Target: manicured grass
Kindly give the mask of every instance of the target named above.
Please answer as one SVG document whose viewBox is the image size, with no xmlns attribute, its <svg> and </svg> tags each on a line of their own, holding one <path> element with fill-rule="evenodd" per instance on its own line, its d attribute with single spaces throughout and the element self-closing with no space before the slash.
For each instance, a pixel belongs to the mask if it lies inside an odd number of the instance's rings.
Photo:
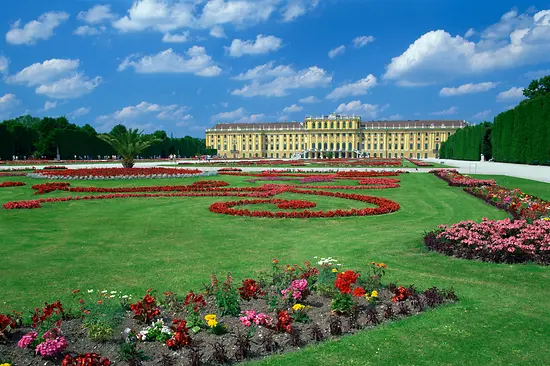
<svg viewBox="0 0 550 366">
<path fill-rule="evenodd" d="M 69 300 L 72 288 L 116 289 L 139 296 L 149 287 L 183 293 L 192 288 L 199 289 L 213 271 L 222 274 L 230 270 L 237 279 L 253 275 L 255 270 L 267 267 L 274 256 L 284 263 L 297 263 L 318 256 L 334 256 L 351 268 L 365 268 L 370 261 L 386 262 L 389 268 L 385 282 L 396 281 L 405 285 L 413 283 L 419 288 L 434 286 L 454 288 L 460 298 L 459 303 L 333 341 L 253 363 L 268 365 L 323 365 L 514 364 L 544 365 L 550 357 L 550 349 L 546 346 L 550 329 L 550 268 L 533 265 L 503 265 L 456 259 L 427 251 L 422 244 L 422 234 L 442 224 L 450 224 L 462 220 L 501 219 L 509 216 L 505 213 L 428 174 L 400 175 L 401 188 L 353 192 L 384 197 L 399 202 L 402 210 L 388 215 L 326 219 L 260 219 L 213 214 L 207 209 L 211 202 L 236 199 L 232 197 L 137 199 L 46 203 L 41 210 L 0 210 L 0 258 L 4 259 L 0 268 L 1 311 L 30 308 L 47 300 Z M 117 186 L 186 184 L 199 179 L 167 179 L 163 180 L 71 182 L 76 186 Z M 33 198 L 30 185 L 45 181 L 19 177 L 0 179 L 27 182 L 26 187 L 0 188 L 0 202 Z M 302 199 L 318 202 L 324 209 L 354 207 L 357 203 L 336 198 L 298 195 Z M 211 177 L 241 186 L 257 186 L 263 183 L 246 183 L 243 177 Z M 550 184 L 518 182 L 532 187 L 532 193 L 542 196 Z M 68 192 L 54 192 L 46 196 L 67 196 Z"/>
</svg>

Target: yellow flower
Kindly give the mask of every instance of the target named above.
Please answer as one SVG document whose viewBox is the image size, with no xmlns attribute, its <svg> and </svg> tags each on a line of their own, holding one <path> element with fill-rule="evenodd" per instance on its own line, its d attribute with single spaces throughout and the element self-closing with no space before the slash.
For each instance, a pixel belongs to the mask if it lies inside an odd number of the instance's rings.
<svg viewBox="0 0 550 366">
<path fill-rule="evenodd" d="M 371 297 L 378 297 L 378 293 L 375 289 L 373 292 L 372 290 Z"/>
<path fill-rule="evenodd" d="M 204 317 L 204 319 L 208 322 L 212 321 L 216 321 L 216 315 L 214 314 L 209 314 Z"/>
<path fill-rule="evenodd" d="M 338 269 L 337 268 L 333 268 L 332 271 L 333 273 L 337 273 L 338 271 Z"/>
<path fill-rule="evenodd" d="M 1 364 L 0 365 L 1 366 L 12 366 L 8 363 L 3 363 Z"/>
<path fill-rule="evenodd" d="M 207 322 L 208 326 L 212 328 L 217 326 L 218 322 L 215 320 L 208 320 Z"/>
<path fill-rule="evenodd" d="M 306 307 L 303 305 L 298 303 L 296 304 L 292 307 L 292 310 L 296 311 L 300 311 L 304 309 Z"/>
</svg>

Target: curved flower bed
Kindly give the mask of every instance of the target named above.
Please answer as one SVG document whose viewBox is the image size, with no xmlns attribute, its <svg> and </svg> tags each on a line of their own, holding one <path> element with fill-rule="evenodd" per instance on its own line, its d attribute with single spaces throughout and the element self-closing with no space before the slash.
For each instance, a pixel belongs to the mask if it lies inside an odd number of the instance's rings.
<svg viewBox="0 0 550 366">
<path fill-rule="evenodd" d="M 34 178 L 59 179 L 65 179 L 69 180 L 74 179 L 87 180 L 102 179 L 100 180 L 117 179 L 142 179 L 147 178 L 151 179 L 168 178 L 178 178 L 216 175 L 218 172 L 206 172 L 196 169 L 154 168 L 93 168 L 89 169 L 74 169 L 46 171 L 42 170 L 36 170 L 27 176 Z"/>
<path fill-rule="evenodd" d="M 308 211 L 282 212 L 260 211 L 251 211 L 247 209 L 233 209 L 234 206 L 255 204 L 276 203 L 275 200 L 247 200 L 223 202 L 214 203 L 210 207 L 210 211 L 217 213 L 238 216 L 278 218 L 322 218 L 333 217 L 366 216 L 390 213 L 399 210 L 400 206 L 396 202 L 380 197 L 368 196 L 353 194 L 343 194 L 345 193 L 292 189 L 288 189 L 287 192 L 311 195 L 328 196 L 354 200 L 374 204 L 378 206 L 377 208 L 370 208 L 341 210 L 341 209 L 325 211 Z"/>
<path fill-rule="evenodd" d="M 525 220 L 513 220 L 507 219 L 496 221 L 484 219 L 481 223 L 470 221 L 463 221 L 449 226 L 441 225 L 439 230 L 427 234 L 424 239 L 426 246 L 430 249 L 444 254 L 461 258 L 472 259 L 502 263 L 517 263 L 530 261 L 546 265 L 550 264 L 550 220 L 536 220 L 530 223 Z"/>
<path fill-rule="evenodd" d="M 191 291 L 178 297 L 174 292 L 157 293 L 150 288 L 142 297 L 135 299 L 118 291 L 87 289 L 72 291 L 72 301 L 63 304 L 59 301 L 36 308 L 31 319 L 20 319 L 20 315 L 0 315 L 0 333 L 4 342 L 1 346 L 3 361 L 8 360 L 14 365 L 39 365 L 55 363 L 65 366 L 76 365 L 111 365 L 110 360 L 124 359 L 130 364 L 140 364 L 143 359 L 154 360 L 154 364 L 187 365 L 208 365 L 231 364 L 296 350 L 311 344 L 334 339 L 392 321 L 397 321 L 458 300 L 453 290 L 441 290 L 437 288 L 418 289 L 414 286 L 400 286 L 382 283 L 387 265 L 373 262 L 365 267 L 363 272 L 345 268 L 333 258 L 322 258 L 316 263 L 306 262 L 302 265 L 282 265 L 274 258 L 270 267 L 257 273 L 257 278 L 246 278 L 238 282 L 229 274 L 221 278 L 213 274 L 204 292 Z"/>
<path fill-rule="evenodd" d="M 45 170 L 64 170 L 69 169 L 65 166 L 46 166 L 41 169 Z"/>
<path fill-rule="evenodd" d="M 8 181 L 0 183 L 0 188 L 5 187 L 12 187 L 23 186 L 27 185 L 23 182 Z"/>
<path fill-rule="evenodd" d="M 534 196 L 526 194 L 519 189 L 510 190 L 500 186 L 487 186 L 483 187 L 472 187 L 463 189 L 468 193 L 474 196 L 482 199 L 487 203 L 504 210 L 508 211 L 514 218 L 532 220 L 546 217 L 550 217 L 550 202 L 546 201 Z"/>
<path fill-rule="evenodd" d="M 451 186 L 466 187 L 489 186 L 496 185 L 496 182 L 493 180 L 485 180 L 475 179 L 468 176 L 463 175 L 459 173 L 453 169 L 436 169 L 429 172 L 433 174 L 437 177 L 447 182 Z"/>
</svg>

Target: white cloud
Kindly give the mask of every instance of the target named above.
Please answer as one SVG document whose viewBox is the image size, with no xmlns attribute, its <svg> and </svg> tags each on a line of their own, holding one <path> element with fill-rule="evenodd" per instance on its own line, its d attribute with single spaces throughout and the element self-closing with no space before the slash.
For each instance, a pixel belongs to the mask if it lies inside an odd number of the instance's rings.
<svg viewBox="0 0 550 366">
<path fill-rule="evenodd" d="M 333 59 L 334 58 L 341 54 L 345 53 L 345 46 L 343 45 L 340 46 L 335 48 L 329 51 L 328 54 L 329 58 Z"/>
<path fill-rule="evenodd" d="M 525 78 L 530 79 L 528 80 L 538 79 L 542 78 L 542 77 L 550 75 L 550 69 L 543 69 L 541 70 L 529 71 L 524 74 Z"/>
<path fill-rule="evenodd" d="M 92 108 L 86 107 L 81 107 L 67 114 L 70 119 L 76 119 L 85 115 L 89 113 L 91 109 Z"/>
<path fill-rule="evenodd" d="M 299 102 L 304 104 L 308 104 L 317 103 L 321 101 L 314 96 L 308 96 L 310 97 L 302 98 L 299 101 Z"/>
<path fill-rule="evenodd" d="M 445 87 L 441 89 L 439 94 L 446 97 L 451 96 L 455 96 L 474 93 L 485 92 L 494 88 L 498 85 L 498 83 L 492 82 L 481 82 L 483 83 L 471 84 L 473 83 L 464 84 L 458 87 Z"/>
<path fill-rule="evenodd" d="M 77 17 L 78 19 L 90 24 L 97 24 L 101 23 L 105 21 L 110 21 L 115 19 L 116 15 L 111 12 L 110 5 L 96 5 L 87 11 L 83 11 L 79 13 Z"/>
<path fill-rule="evenodd" d="M 40 63 L 36 63 L 25 68 L 13 76 L 9 76 L 6 80 L 8 83 L 21 84 L 31 87 L 36 87 L 35 92 L 52 98 L 61 99 L 76 98 L 91 92 L 102 82 L 102 78 L 98 76 L 92 79 L 89 78 L 81 72 L 78 72 L 79 60 L 65 59 L 51 59 Z"/>
<path fill-rule="evenodd" d="M 177 123 L 183 123 L 192 119 L 191 115 L 187 114 L 189 108 L 185 106 L 181 106 L 176 104 L 168 105 L 162 105 L 150 103 L 144 101 L 134 106 L 128 106 L 116 111 L 112 114 L 99 116 L 96 120 L 101 124 L 99 129 L 103 131 L 107 131 L 117 124 L 123 122 L 130 127 L 148 130 L 161 128 L 162 125 L 154 124 L 152 120 L 161 121 L 167 121 Z"/>
<path fill-rule="evenodd" d="M 259 34 L 256 38 L 256 40 L 249 40 L 245 41 L 238 39 L 233 40 L 230 47 L 225 47 L 231 57 L 240 57 L 244 55 L 252 55 L 265 54 L 280 49 L 282 45 L 282 40 L 274 36 L 266 36 Z"/>
<path fill-rule="evenodd" d="M 8 73 L 9 65 L 9 61 L 6 57 L 2 56 L 0 56 L 0 74 L 6 74 Z"/>
<path fill-rule="evenodd" d="M 73 34 L 81 36 L 88 36 L 97 35 L 102 33 L 106 30 L 106 26 L 100 26 L 99 28 L 88 26 L 90 25 L 82 25 L 84 26 L 79 26 L 73 33 Z"/>
<path fill-rule="evenodd" d="M 224 1 L 226 0 L 209 0 L 202 10 L 202 14 L 198 20 L 199 27 L 208 27 L 230 23 L 238 25 L 252 25 L 268 19 L 275 10 L 277 1 L 271 0 L 258 0 L 254 1 L 240 0 Z"/>
<path fill-rule="evenodd" d="M 226 36 L 223 27 L 222 27 L 218 25 L 216 26 L 212 27 L 209 34 L 213 37 L 218 38 L 226 38 Z"/>
<path fill-rule="evenodd" d="M 248 114 L 246 110 L 242 107 L 235 110 L 216 114 L 211 117 L 211 121 L 228 122 L 257 122 L 266 118 L 265 114 Z"/>
<path fill-rule="evenodd" d="M 148 30 L 160 31 L 164 33 L 184 28 L 212 28 L 217 25 L 232 24 L 240 26 L 252 25 L 267 20 L 276 9 L 279 0 L 258 0 L 254 1 L 246 0 L 196 0 L 180 1 L 158 0 L 135 0 L 126 15 L 114 21 L 112 26 L 123 32 L 132 32 Z"/>
<path fill-rule="evenodd" d="M 6 40 L 8 43 L 17 45 L 24 44 L 34 44 L 39 40 L 47 40 L 54 34 L 54 30 L 63 22 L 69 18 L 69 14 L 64 12 L 48 12 L 41 15 L 37 20 L 33 20 L 27 23 L 22 27 L 20 27 L 20 20 L 14 23 L 11 28 L 6 34 Z"/>
<path fill-rule="evenodd" d="M 242 107 L 232 111 L 226 112 L 222 112 L 212 116 L 211 119 L 214 121 L 218 120 L 221 121 L 234 121 L 237 119 L 239 119 L 244 116 L 246 112 L 245 111 L 243 107 Z"/>
<path fill-rule="evenodd" d="M 385 109 L 385 107 L 380 107 L 379 105 L 367 104 L 363 104 L 360 100 L 356 100 L 350 102 L 346 104 L 343 103 L 338 106 L 335 113 L 350 114 L 352 113 L 360 115 L 361 117 L 370 118 L 375 118 L 377 114 L 381 111 Z"/>
<path fill-rule="evenodd" d="M 477 113 L 472 116 L 473 119 L 485 119 L 491 114 L 491 110 L 489 109 L 490 110 L 485 110 Z"/>
<path fill-rule="evenodd" d="M 277 77 L 294 75 L 295 73 L 291 66 L 285 65 L 281 65 L 274 67 L 274 63 L 273 61 L 256 67 L 238 75 L 232 78 L 235 80 L 259 80 L 269 78 Z"/>
<path fill-rule="evenodd" d="M 500 101 L 505 101 L 519 99 L 524 99 L 525 97 L 523 94 L 523 88 L 519 87 L 513 87 L 509 89 L 509 90 L 501 92 L 497 95 L 497 100 Z"/>
<path fill-rule="evenodd" d="M 272 97 L 273 96 L 279 97 L 287 95 L 289 89 L 316 88 L 326 86 L 332 81 L 332 77 L 327 75 L 326 71 L 316 66 L 314 66 L 283 76 L 279 76 L 268 82 L 263 83 L 257 80 L 253 80 L 251 84 L 245 86 L 241 89 L 232 90 L 231 94 L 247 97 L 262 96 Z"/>
<path fill-rule="evenodd" d="M 401 120 L 403 119 L 402 115 L 398 114 L 393 114 L 395 115 L 392 115 L 388 118 L 391 120 Z"/>
<path fill-rule="evenodd" d="M 185 27 L 191 26 L 194 22 L 193 9 L 194 5 L 189 2 L 169 2 L 165 0 L 135 0 L 127 15 L 113 22 L 113 26 L 117 29 L 123 32 L 141 31 L 149 29 L 159 31 L 163 33 Z"/>
<path fill-rule="evenodd" d="M 458 111 L 458 107 L 454 106 L 451 107 L 445 110 L 429 113 L 432 115 L 452 115 L 457 113 Z"/>
<path fill-rule="evenodd" d="M 504 14 L 499 23 L 492 25 L 481 32 L 481 39 L 477 43 L 469 41 L 458 35 L 454 37 L 443 30 L 431 31 L 421 36 L 401 55 L 392 59 L 391 63 L 386 68 L 385 79 L 403 81 L 414 83 L 428 83 L 439 82 L 456 76 L 487 72 L 502 69 L 507 69 L 550 61 L 550 10 L 544 10 L 533 15 L 525 14 L 518 15 L 516 10 Z"/>
<path fill-rule="evenodd" d="M 470 28 L 465 34 L 464 37 L 465 39 L 470 38 L 475 35 L 477 34 L 477 33 L 474 28 Z"/>
<path fill-rule="evenodd" d="M 8 77 L 7 81 L 10 83 L 25 84 L 28 86 L 34 86 L 54 81 L 77 70 L 79 66 L 79 60 L 67 59 L 50 59 L 52 60 L 47 60 L 42 63 L 36 63 L 29 66 L 12 76 Z"/>
<path fill-rule="evenodd" d="M 165 33 L 162 38 L 162 42 L 167 43 L 184 43 L 188 41 L 189 39 L 189 32 L 187 31 L 180 34 Z"/>
<path fill-rule="evenodd" d="M 45 84 L 38 86 L 35 90 L 37 94 L 45 95 L 51 98 L 62 99 L 76 98 L 90 93 L 98 86 L 102 83 L 102 78 L 98 76 L 92 79 L 90 79 L 80 72 L 71 76 L 61 79 L 49 84 Z"/>
<path fill-rule="evenodd" d="M 368 76 L 356 82 L 345 85 L 338 87 L 328 94 L 326 98 L 334 100 L 343 98 L 349 96 L 356 96 L 363 95 L 367 94 L 369 89 L 377 85 L 377 80 L 375 76 L 370 73 Z"/>
<path fill-rule="evenodd" d="M 318 0 L 289 0 L 285 7 L 283 7 L 282 12 L 283 18 L 283 22 L 288 22 L 292 21 L 310 11 L 311 11 L 317 7 L 319 2 Z"/>
<path fill-rule="evenodd" d="M 371 36 L 360 36 L 353 39 L 353 43 L 355 48 L 360 48 L 366 46 L 366 45 L 375 41 L 375 37 Z"/>
<path fill-rule="evenodd" d="M 285 107 L 283 110 L 284 113 L 294 113 L 299 112 L 303 110 L 303 107 L 296 105 L 298 104 L 293 104 L 293 105 Z"/>
<path fill-rule="evenodd" d="M 56 108 L 57 104 L 57 102 L 55 101 L 46 101 L 44 107 L 44 111 L 48 111 L 48 110 Z"/>
<path fill-rule="evenodd" d="M 19 104 L 21 102 L 17 99 L 16 95 L 9 93 L 11 94 L 5 94 L 4 96 L 0 97 L 0 111 L 5 111 L 10 109 Z"/>
<path fill-rule="evenodd" d="M 192 73 L 199 76 L 216 76 L 220 74 L 222 70 L 214 64 L 213 60 L 206 52 L 205 47 L 193 46 L 186 51 L 186 56 L 174 52 L 171 48 L 154 55 L 150 55 L 139 58 L 139 55 L 132 55 L 126 58 L 118 67 L 118 72 L 131 67 L 138 73 Z"/>
</svg>

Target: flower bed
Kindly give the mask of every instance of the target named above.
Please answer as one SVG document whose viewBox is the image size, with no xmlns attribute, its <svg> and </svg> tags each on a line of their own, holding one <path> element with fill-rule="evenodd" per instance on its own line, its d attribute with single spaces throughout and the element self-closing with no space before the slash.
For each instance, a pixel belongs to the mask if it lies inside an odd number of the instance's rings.
<svg viewBox="0 0 550 366">
<path fill-rule="evenodd" d="M 433 165 L 432 163 L 424 162 L 423 161 L 410 158 L 404 158 L 408 161 L 417 166 L 422 167 L 432 167 Z"/>
<path fill-rule="evenodd" d="M 217 213 L 238 216 L 278 218 L 318 218 L 337 217 L 360 216 L 365 216 L 385 214 L 397 211 L 401 208 L 396 202 L 383 198 L 379 197 L 333 192 L 302 190 L 289 188 L 285 191 L 293 193 L 324 196 L 329 196 L 354 200 L 374 204 L 378 206 L 377 208 L 370 208 L 341 210 L 341 209 L 326 211 L 311 211 L 307 210 L 303 211 L 285 212 L 257 211 L 250 211 L 247 209 L 233 209 L 233 206 L 272 203 L 278 203 L 279 200 L 247 200 L 223 202 L 214 203 L 210 207 L 210 211 Z"/>
<path fill-rule="evenodd" d="M 274 259 L 271 268 L 259 272 L 257 278 L 247 278 L 237 284 L 229 273 L 224 279 L 213 276 L 202 292 L 191 291 L 185 296 L 179 297 L 171 291 L 158 295 L 150 288 L 141 299 L 134 299 L 117 291 L 74 290 L 72 303 L 62 304 L 58 301 L 35 309 L 31 322 L 22 322 L 18 316 L 0 315 L 0 331 L 6 342 L 0 346 L 2 361 L 9 359 L 14 365 L 43 364 L 49 360 L 62 361 L 62 365 L 108 365 L 112 362 L 125 361 L 131 364 L 140 364 L 146 357 L 153 364 L 193 365 L 206 364 L 226 364 L 244 361 L 298 349 L 307 345 L 333 339 L 391 321 L 395 321 L 458 300 L 453 290 L 440 290 L 434 287 L 426 290 L 381 283 L 387 265 L 373 262 L 364 272 L 345 269 L 332 258 L 322 258 L 315 266 L 308 262 L 303 265 L 281 265 Z"/>
<path fill-rule="evenodd" d="M 36 194 L 43 194 L 58 190 L 74 192 L 101 193 L 125 193 L 148 192 L 185 192 L 214 191 L 220 187 L 228 186 L 229 183 L 222 181 L 206 180 L 208 181 L 198 181 L 188 185 L 166 186 L 152 186 L 130 187 L 70 187 L 70 183 L 63 182 L 65 183 L 57 182 L 32 185 L 32 189 L 37 190 Z"/>
<path fill-rule="evenodd" d="M 452 169 L 437 169 L 429 171 L 437 177 L 447 182 L 451 186 L 467 187 L 488 186 L 496 185 L 496 182 L 493 180 L 485 180 L 475 179 L 465 175 L 460 174 L 456 170 Z"/>
<path fill-rule="evenodd" d="M 59 179 L 65 179 L 72 180 L 76 179 L 85 180 L 89 180 L 130 179 L 139 179 L 180 178 L 217 175 L 217 172 L 206 172 L 196 169 L 158 168 L 93 168 L 89 169 L 74 169 L 45 171 L 41 170 L 36 170 L 27 176 L 34 178 Z"/>
<path fill-rule="evenodd" d="M 550 202 L 546 201 L 534 196 L 525 194 L 519 189 L 510 190 L 500 186 L 486 186 L 484 187 L 472 187 L 463 189 L 468 193 L 482 199 L 486 202 L 499 208 L 508 211 L 514 218 L 532 220 L 546 217 L 550 217 Z"/>
<path fill-rule="evenodd" d="M 530 223 L 525 220 L 513 220 L 507 219 L 496 221 L 484 219 L 481 223 L 470 221 L 463 221 L 450 226 L 441 225 L 439 230 L 427 234 L 424 239 L 426 246 L 431 250 L 437 251 L 447 255 L 470 259 L 477 259 L 500 263 L 517 263 L 531 261 L 540 264 L 550 265 L 550 220 L 536 220 Z"/>
<path fill-rule="evenodd" d="M 5 187 L 12 187 L 23 186 L 26 184 L 23 182 L 8 181 L 0 183 L 0 188 Z"/>
<path fill-rule="evenodd" d="M 240 172 L 243 170 L 239 168 L 221 168 L 217 170 L 219 171 L 217 172 Z"/>
</svg>

